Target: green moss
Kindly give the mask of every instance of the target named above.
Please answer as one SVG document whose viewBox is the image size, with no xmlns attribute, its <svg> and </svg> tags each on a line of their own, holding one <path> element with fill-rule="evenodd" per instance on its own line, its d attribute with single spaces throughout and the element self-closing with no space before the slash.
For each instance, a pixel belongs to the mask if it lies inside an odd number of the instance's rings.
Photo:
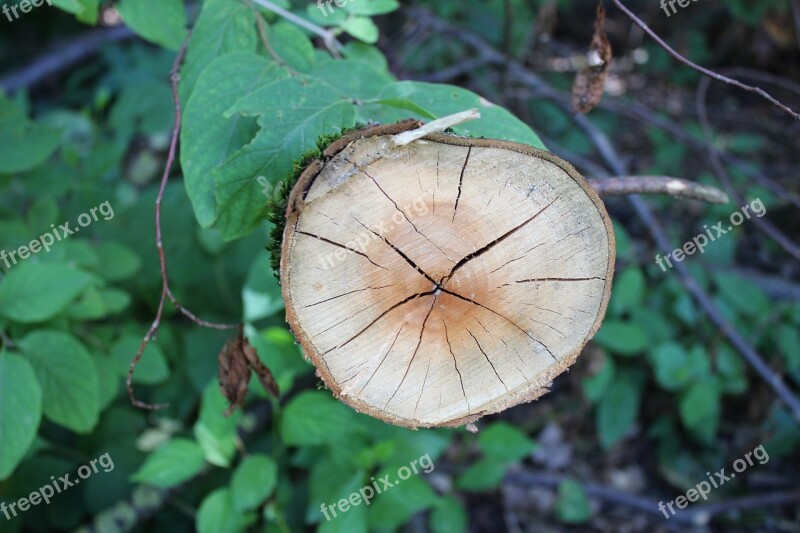
<svg viewBox="0 0 800 533">
<path fill-rule="evenodd" d="M 276 186 L 279 190 L 278 200 L 268 200 L 266 208 L 267 212 L 267 219 L 274 224 L 266 250 L 270 253 L 272 269 L 280 281 L 279 275 L 283 236 L 286 220 L 285 216 L 289 195 L 302 174 L 311 162 L 318 159 L 323 159 L 323 151 L 334 142 L 345 135 L 367 127 L 365 124 L 358 124 L 354 127 L 344 129 L 337 133 L 324 135 L 317 140 L 315 148 L 308 151 L 294 162 L 292 171 L 286 179 L 280 180 Z"/>
</svg>

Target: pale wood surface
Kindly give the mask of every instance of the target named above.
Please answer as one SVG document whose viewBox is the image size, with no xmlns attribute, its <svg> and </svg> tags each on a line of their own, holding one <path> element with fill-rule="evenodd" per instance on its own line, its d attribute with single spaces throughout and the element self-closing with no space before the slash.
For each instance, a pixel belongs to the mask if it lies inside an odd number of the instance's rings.
<svg viewBox="0 0 800 533">
<path fill-rule="evenodd" d="M 598 328 L 608 299 L 614 260 L 613 233 L 601 200 L 573 169 L 550 154 L 519 145 L 435 135 L 386 152 L 381 138 L 374 137 L 354 142 L 325 165 L 312 182 L 303 198 L 297 196 L 285 234 L 281 275 L 289 323 L 328 386 L 347 404 L 390 422 L 414 427 L 462 424 L 541 395 L 551 380 L 573 363 L 585 343 Z"/>
</svg>

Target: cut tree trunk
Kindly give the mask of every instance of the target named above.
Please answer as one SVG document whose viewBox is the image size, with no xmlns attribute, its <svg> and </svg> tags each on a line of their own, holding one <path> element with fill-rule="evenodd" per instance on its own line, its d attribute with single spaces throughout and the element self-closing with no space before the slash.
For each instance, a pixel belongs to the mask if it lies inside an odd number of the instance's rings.
<svg viewBox="0 0 800 533">
<path fill-rule="evenodd" d="M 325 383 L 337 397 L 354 408 L 391 423 L 410 427 L 462 425 L 544 394 L 553 379 L 571 365 L 601 324 L 609 296 L 615 257 L 614 233 L 603 203 L 586 181 L 567 163 L 548 152 L 515 143 L 433 134 L 404 146 L 396 146 L 391 135 L 412 125 L 371 128 L 342 138 L 327 149 L 324 158 L 309 165 L 290 194 L 281 260 L 281 278 L 288 322 Z"/>
</svg>

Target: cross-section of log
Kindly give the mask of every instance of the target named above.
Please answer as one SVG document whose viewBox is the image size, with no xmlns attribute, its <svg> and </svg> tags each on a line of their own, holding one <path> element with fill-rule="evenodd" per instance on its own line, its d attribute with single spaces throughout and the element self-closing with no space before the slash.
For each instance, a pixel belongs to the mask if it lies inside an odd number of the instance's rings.
<svg viewBox="0 0 800 533">
<path fill-rule="evenodd" d="M 615 256 L 614 234 L 603 204 L 585 180 L 567 163 L 549 153 L 518 144 L 434 134 L 400 148 L 393 145 L 385 127 L 341 139 L 325 151 L 325 158 L 309 165 L 290 195 L 281 259 L 281 277 L 288 322 L 325 383 L 345 404 L 383 420 L 408 427 L 461 425 L 545 394 L 552 379 L 570 366 L 601 323 L 609 296 Z"/>
</svg>

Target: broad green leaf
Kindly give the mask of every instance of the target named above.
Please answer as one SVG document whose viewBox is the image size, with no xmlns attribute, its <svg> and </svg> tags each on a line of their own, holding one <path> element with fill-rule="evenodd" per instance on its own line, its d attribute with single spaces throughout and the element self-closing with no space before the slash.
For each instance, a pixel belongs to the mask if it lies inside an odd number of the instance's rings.
<svg viewBox="0 0 800 533">
<path fill-rule="evenodd" d="M 321 502 L 331 505 L 335 502 L 364 486 L 366 479 L 365 473 L 360 470 L 354 471 L 352 466 L 342 461 L 337 461 L 329 455 L 324 455 L 316 459 L 309 467 L 310 471 L 309 482 L 309 495 L 305 518 L 308 523 L 326 522 L 324 514 L 321 510 Z M 334 519 L 331 512 L 329 518 Z"/>
<path fill-rule="evenodd" d="M 396 10 L 401 6 L 397 0 L 352 0 L 345 5 L 345 9 L 352 14 L 365 16 L 369 17 L 377 15 L 386 14 Z"/>
<path fill-rule="evenodd" d="M 527 456 L 535 450 L 536 444 L 524 433 L 512 425 L 502 421 L 491 424 L 487 429 L 480 432 L 478 436 L 478 443 L 480 448 L 486 456 L 500 461 L 511 462 L 516 462 L 521 460 Z"/>
<path fill-rule="evenodd" d="M 749 281 L 739 276 L 725 273 L 720 273 L 714 277 L 714 281 L 722 298 L 737 311 L 743 315 L 752 316 L 758 316 L 770 308 L 769 303 L 767 298 L 763 291 Z"/>
<path fill-rule="evenodd" d="M 468 530 L 469 517 L 463 505 L 454 496 L 446 496 L 440 500 L 439 504 L 432 510 L 429 519 L 429 527 L 433 533 L 466 533 Z"/>
<path fill-rule="evenodd" d="M 313 45 L 307 35 L 295 25 L 284 21 L 271 25 L 267 29 L 269 41 L 274 51 L 280 59 L 284 61 L 294 70 L 304 73 L 308 72 L 312 69 L 315 57 Z"/>
<path fill-rule="evenodd" d="M 787 365 L 790 371 L 800 375 L 800 334 L 796 328 L 785 324 L 780 326 L 777 330 L 776 338 L 779 349 L 783 354 Z"/>
<path fill-rule="evenodd" d="M 342 29 L 352 36 L 366 43 L 371 44 L 376 43 L 379 37 L 379 29 L 375 23 L 368 17 L 357 16 L 353 17 L 349 17 L 340 25 Z"/>
<path fill-rule="evenodd" d="M 363 498 L 359 492 L 365 485 L 365 473 L 359 470 L 354 473 L 350 470 L 345 478 L 346 482 L 339 487 L 331 501 L 324 501 L 326 508 L 314 505 L 317 515 L 321 514 L 324 519 L 320 519 L 320 524 L 317 530 L 318 533 L 368 533 L 367 520 L 367 512 L 368 508 Z M 364 496 L 370 496 L 365 491 Z"/>
<path fill-rule="evenodd" d="M 314 79 L 327 86 L 327 91 L 346 99 L 368 100 L 377 98 L 383 89 L 396 81 L 386 70 L 379 70 L 363 62 L 348 60 L 321 60 L 315 67 L 311 74 Z"/>
<path fill-rule="evenodd" d="M 596 403 L 613 385 L 616 374 L 616 365 L 613 358 L 606 353 L 603 358 L 602 367 L 597 373 L 584 379 L 582 385 L 584 393 L 589 400 Z"/>
<path fill-rule="evenodd" d="M 223 416 L 227 408 L 227 401 L 223 397 L 216 379 L 208 384 L 203 395 L 199 419 L 194 426 L 194 434 L 195 438 L 203 450 L 206 461 L 214 465 L 222 467 L 228 467 L 236 452 L 236 442 L 237 438 L 236 429 L 242 415 L 241 410 L 237 410 L 228 417 Z"/>
<path fill-rule="evenodd" d="M 399 98 L 413 102 L 438 117 L 449 115 L 477 107 L 481 114 L 481 118 L 454 128 L 457 133 L 474 137 L 482 137 L 512 141 L 530 145 L 537 148 L 546 149 L 537 135 L 525 124 L 502 107 L 492 103 L 472 92 L 455 86 L 409 81 L 401 81 L 387 87 L 379 94 L 379 99 Z M 378 109 L 373 111 L 374 118 L 384 123 L 410 117 L 407 113 L 400 113 L 395 110 Z"/>
<path fill-rule="evenodd" d="M 57 148 L 61 139 L 61 135 L 59 131 L 53 128 L 30 121 L 22 110 L 13 105 L 10 101 L 0 96 L 0 174 L 6 174 L 26 171 L 37 167 L 49 158 Z"/>
<path fill-rule="evenodd" d="M 184 173 L 184 183 L 199 223 L 204 227 L 210 227 L 217 218 L 217 205 L 214 196 L 214 183 L 212 171 L 235 152 L 252 140 L 258 129 L 254 119 L 237 115 L 226 117 L 222 116 L 240 97 L 264 85 L 287 76 L 287 72 L 269 60 L 254 54 L 241 52 L 228 54 L 212 61 L 199 77 L 196 88 L 185 107 L 181 137 L 181 163 Z M 233 6 L 242 5 L 236 2 L 226 2 Z M 210 0 L 206 5 L 215 3 L 219 0 Z"/>
<path fill-rule="evenodd" d="M 355 419 L 356 413 L 342 403 L 335 400 L 328 393 L 313 391 L 306 391 L 293 398 L 284 409 L 281 419 L 280 427 L 282 439 L 287 445 L 308 446 L 338 441 L 343 442 L 356 431 L 360 429 Z"/>
<path fill-rule="evenodd" d="M 155 452 L 148 456 L 144 463 L 131 477 L 132 481 L 143 483 L 162 488 L 169 488 L 189 480 L 201 472 L 205 465 L 203 452 L 199 445 L 192 440 L 176 438 L 169 441 L 158 448 Z"/>
<path fill-rule="evenodd" d="M 172 50 L 178 50 L 187 36 L 184 5 L 182 0 L 159 0 L 155 3 L 151 0 L 123 0 L 116 7 L 125 23 L 138 34 L 149 41 Z"/>
<path fill-rule="evenodd" d="M 499 486 L 505 474 L 507 466 L 505 462 L 494 458 L 485 458 L 479 460 L 468 467 L 459 477 L 457 483 L 458 487 L 464 490 L 474 492 L 482 492 L 491 490 Z"/>
<path fill-rule="evenodd" d="M 368 509 L 368 516 L 370 527 L 379 528 L 395 529 L 405 523 L 413 516 L 438 504 L 440 498 L 426 482 L 420 477 L 415 475 L 405 480 L 401 480 L 395 475 L 389 479 L 395 485 L 378 495 L 377 495 Z M 378 483 L 379 488 L 382 483 Z"/>
<path fill-rule="evenodd" d="M 138 255 L 128 247 L 117 242 L 109 241 L 98 244 L 95 249 L 98 259 L 98 265 L 97 272 L 105 279 L 112 282 L 125 280 L 135 275 L 141 267 L 141 261 Z"/>
<path fill-rule="evenodd" d="M 253 9 L 245 3 L 227 0 L 205 0 L 193 29 L 181 74 L 180 94 L 182 103 L 188 101 L 202 72 L 218 57 L 235 52 L 256 52 L 258 38 Z"/>
<path fill-rule="evenodd" d="M 338 26 L 347 19 L 348 13 L 346 10 L 338 8 L 332 4 L 333 0 L 331 0 L 331 4 L 326 5 L 325 1 L 317 4 L 309 4 L 306 8 L 306 14 L 311 21 L 322 26 Z"/>
<path fill-rule="evenodd" d="M 67 12 L 74 14 L 78 20 L 90 25 L 95 25 L 98 17 L 99 0 L 49 0 L 53 5 Z"/>
<path fill-rule="evenodd" d="M 689 364 L 689 359 L 687 354 L 681 346 L 675 343 L 666 343 L 655 348 L 652 352 L 649 358 L 654 366 L 656 380 L 660 386 L 667 390 L 674 391 L 680 390 L 686 386 L 692 379 L 692 373 Z"/>
<path fill-rule="evenodd" d="M 377 47 L 356 41 L 350 41 L 342 48 L 342 53 L 346 59 L 361 62 L 367 64 L 379 72 L 388 72 L 388 62 L 383 53 Z"/>
<path fill-rule="evenodd" d="M 249 455 L 239 464 L 234 472 L 231 482 L 231 489 L 235 510 L 239 512 L 255 509 L 267 500 L 274 491 L 277 484 L 277 465 L 273 459 L 265 455 Z"/>
<path fill-rule="evenodd" d="M 198 533 L 241 533 L 256 521 L 257 517 L 255 513 L 240 514 L 234 508 L 231 490 L 227 488 L 220 488 L 209 494 L 202 502 L 196 516 L 196 526 Z"/>
<path fill-rule="evenodd" d="M 48 330 L 38 330 L 31 333 L 21 340 L 19 344 L 21 350 L 33 367 L 43 390 L 43 411 L 45 416 L 55 423 L 79 433 L 87 433 L 93 429 L 97 423 L 100 409 L 98 377 L 93 361 L 84 346 L 75 338 L 63 332 Z"/>
<path fill-rule="evenodd" d="M 121 379 L 114 359 L 108 356 L 94 353 L 92 356 L 98 378 L 98 399 L 101 411 L 111 404 L 119 391 L 122 380 Z"/>
<path fill-rule="evenodd" d="M 641 390 L 634 375 L 630 372 L 621 372 L 617 381 L 614 385 L 601 399 L 597 410 L 597 424 L 601 444 L 607 449 L 620 440 L 632 427 L 638 416 Z"/>
<path fill-rule="evenodd" d="M 133 383 L 148 385 L 154 385 L 164 382 L 169 376 L 169 367 L 162 350 L 155 342 L 151 341 L 147 345 L 133 375 Z M 141 337 L 130 335 L 124 335 L 113 344 L 111 351 L 116 362 L 119 373 L 126 377 L 132 361 L 138 352 L 142 341 Z"/>
<path fill-rule="evenodd" d="M 582 485 L 578 482 L 572 479 L 566 479 L 559 484 L 558 491 L 558 498 L 555 504 L 554 509 L 558 517 L 562 522 L 570 524 L 579 524 L 586 523 L 591 517 L 591 511 L 588 498 Z"/>
<path fill-rule="evenodd" d="M 720 387 L 717 379 L 713 378 L 696 381 L 682 396 L 680 403 L 680 413 L 683 424 L 706 442 L 711 443 L 715 437 L 720 418 Z"/>
<path fill-rule="evenodd" d="M 629 312 L 640 306 L 644 298 L 646 292 L 644 275 L 639 268 L 629 267 L 614 280 L 614 288 L 609 305 L 609 312 L 613 315 L 618 316 L 626 312 Z"/>
<path fill-rule="evenodd" d="M 25 323 L 43 322 L 56 316 L 91 283 L 91 278 L 88 274 L 59 263 L 22 263 L 11 270 L 0 282 L 0 314 L 16 322 Z"/>
<path fill-rule="evenodd" d="M 239 113 L 248 116 L 258 115 L 261 129 L 251 143 L 229 158 L 227 162 L 215 171 L 215 193 L 219 217 L 215 226 L 229 239 L 240 237 L 250 232 L 266 215 L 266 207 L 257 178 L 264 175 L 271 184 L 283 179 L 291 172 L 294 160 L 315 146 L 319 136 L 355 125 L 355 105 L 332 91 L 328 85 L 321 82 L 294 77 L 267 84 L 237 102 L 225 115 L 230 116 Z"/>
<path fill-rule="evenodd" d="M 0 481 L 4 480 L 12 474 L 34 441 L 40 423 L 42 411 L 42 390 L 30 363 L 18 355 L 0 352 L 0 413 Z"/>
<path fill-rule="evenodd" d="M 601 328 L 593 339 L 596 343 L 613 352 L 620 355 L 631 356 L 639 353 L 646 349 L 649 343 L 649 338 L 642 328 L 633 323 L 618 321 L 613 319 L 604 321 Z"/>
</svg>

